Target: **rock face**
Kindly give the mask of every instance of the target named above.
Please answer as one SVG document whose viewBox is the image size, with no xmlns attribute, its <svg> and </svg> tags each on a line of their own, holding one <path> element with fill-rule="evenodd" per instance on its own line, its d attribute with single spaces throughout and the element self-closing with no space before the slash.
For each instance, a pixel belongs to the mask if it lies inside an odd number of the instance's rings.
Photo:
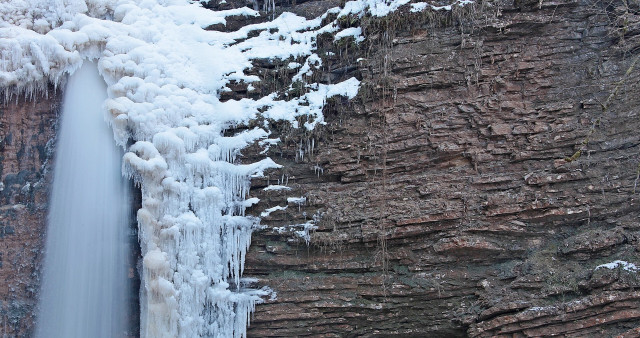
<svg viewBox="0 0 640 338">
<path fill-rule="evenodd" d="M 278 296 L 257 306 L 248 334 L 254 337 L 281 336 L 538 336 L 542 335 L 631 337 L 640 335 L 640 299 L 638 270 L 623 264 L 598 266 L 618 260 L 639 264 L 640 124 L 640 9 L 637 1 L 602 2 L 589 0 L 529 1 L 490 1 L 446 11 L 409 12 L 407 7 L 385 19 L 351 18 L 342 22 L 347 26 L 361 26 L 369 41 L 358 46 L 350 41 L 318 41 L 323 70 L 316 80 L 333 83 L 355 75 L 364 82 L 356 101 L 332 100 L 325 111 L 326 126 L 312 132 L 293 130 L 285 125 L 272 125 L 283 142 L 266 153 L 285 167 L 253 181 L 251 195 L 262 200 L 248 212 L 262 216 L 265 228 L 256 232 L 245 265 L 245 275 L 258 278 L 257 286 L 270 286 Z M 0 106 L 0 164 L 2 183 L 0 194 L 0 264 L 3 334 L 28 336 L 32 329 L 46 212 L 51 156 L 50 141 L 54 135 L 60 96 L 52 94 L 36 102 L 9 102 Z M 286 83 L 287 69 L 266 61 L 254 70 L 264 80 L 255 87 L 264 94 Z M 284 8 L 311 17 L 338 3 L 332 0 L 295 3 L 274 2 L 278 11 Z M 235 92 L 223 94 L 228 99 L 246 96 L 246 85 L 230 86 Z M 227 30 L 249 23 L 243 17 L 227 22 Z M 257 146 L 244 152 L 249 161 L 261 157 Z M 225 8 L 244 5 L 227 0 Z M 263 189 L 270 185 L 287 185 L 282 189 Z"/>
<path fill-rule="evenodd" d="M 33 328 L 37 293 L 39 285 L 40 267 L 46 224 L 48 195 L 51 179 L 51 168 L 55 130 L 60 104 L 60 96 L 52 91 L 45 97 L 39 97 L 31 102 L 21 97 L 16 100 L 0 104 L 0 170 L 1 174 L 0 193 L 0 277 L 2 281 L 0 289 L 0 314 L 2 318 L 3 334 L 9 336 L 29 336 Z"/>
<path fill-rule="evenodd" d="M 469 6 L 452 12 L 397 13 L 387 20 L 358 21 L 371 42 L 365 46 L 333 45 L 342 55 L 323 58 L 327 78 L 356 75 L 366 82 L 355 102 L 332 101 L 326 113 L 327 126 L 310 134 L 281 128 L 282 144 L 267 153 L 285 167 L 253 182 L 251 195 L 262 199 L 252 212 L 257 215 L 269 208 L 282 207 L 263 218 L 264 229 L 256 233 L 245 266 L 245 276 L 254 276 L 277 292 L 277 299 L 258 305 L 248 332 L 250 336 L 500 336 L 535 336 L 555 334 L 570 336 L 638 336 L 640 326 L 639 276 L 634 269 L 595 267 L 617 260 L 639 263 L 639 200 L 640 88 L 640 14 L 637 2 L 572 1 L 496 2 Z M 261 189 L 275 184 L 288 185 L 289 190 Z"/>
</svg>

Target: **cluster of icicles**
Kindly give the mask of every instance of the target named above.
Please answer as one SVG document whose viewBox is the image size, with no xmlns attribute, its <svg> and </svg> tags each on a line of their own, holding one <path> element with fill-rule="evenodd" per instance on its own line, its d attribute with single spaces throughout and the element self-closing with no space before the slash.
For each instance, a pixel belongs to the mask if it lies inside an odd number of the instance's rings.
<svg viewBox="0 0 640 338">
<path fill-rule="evenodd" d="M 141 300 L 141 336 L 146 337 L 240 337 L 245 335 L 250 313 L 268 290 L 243 289 L 241 278 L 245 253 L 250 243 L 252 230 L 260 223 L 258 218 L 245 216 L 245 208 L 258 201 L 249 197 L 250 179 L 278 165 L 269 158 L 250 164 L 239 164 L 238 156 L 243 148 L 269 136 L 268 127 L 249 129 L 227 137 L 224 132 L 258 118 L 289 121 L 296 128 L 300 116 L 306 116 L 305 129 L 323 122 L 322 108 L 327 97 L 341 95 L 354 98 L 360 82 L 352 79 L 333 85 L 307 84 L 307 94 L 279 101 L 275 93 L 256 100 L 247 99 L 220 101 L 219 96 L 231 81 L 252 84 L 260 79 L 246 73 L 254 59 L 291 60 L 290 67 L 299 70 L 294 79 L 304 82 L 313 71 L 322 65 L 314 50 L 318 34 L 342 32 L 336 20 L 322 27 L 325 16 L 362 15 L 366 9 L 392 10 L 409 1 L 352 0 L 342 9 L 336 7 L 320 18 L 309 20 L 287 13 L 265 23 L 246 26 L 232 33 L 205 30 L 213 24 L 225 24 L 227 16 L 258 16 L 259 12 L 246 8 L 214 12 L 186 0 L 85 0 L 14 0 L 0 3 L 0 82 L 7 100 L 19 92 L 31 95 L 52 83 L 57 84 L 88 59 L 96 60 L 100 72 L 108 86 L 108 97 L 104 104 L 106 121 L 112 126 L 116 143 L 124 148 L 123 173 L 134 180 L 142 190 L 142 207 L 137 213 L 143 261 Z M 341 35 L 358 39 L 352 28 Z"/>
</svg>

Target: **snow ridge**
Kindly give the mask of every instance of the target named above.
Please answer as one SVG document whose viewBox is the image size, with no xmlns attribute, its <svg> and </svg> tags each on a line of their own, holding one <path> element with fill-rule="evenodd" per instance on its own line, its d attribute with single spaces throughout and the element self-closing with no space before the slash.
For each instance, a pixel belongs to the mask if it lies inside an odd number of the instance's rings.
<svg viewBox="0 0 640 338">
<path fill-rule="evenodd" d="M 318 34 L 340 31 L 336 21 L 321 27 L 322 17 L 310 21 L 287 12 L 269 22 L 244 27 L 232 33 L 204 30 L 212 24 L 226 24 L 226 17 L 232 15 L 258 16 L 259 12 L 246 8 L 212 12 L 186 0 L 35 0 L 11 0 L 0 4 L 0 81 L 6 100 L 20 92 L 32 97 L 38 92 L 44 92 L 49 83 L 59 85 L 87 59 L 95 59 L 108 87 L 108 99 L 104 102 L 105 119 L 112 127 L 116 142 L 126 150 L 123 160 L 123 173 L 141 187 L 142 207 L 137 214 L 143 259 L 141 302 L 141 337 L 243 337 L 254 305 L 271 291 L 246 289 L 240 281 L 252 230 L 259 225 L 259 218 L 245 216 L 245 209 L 258 200 L 249 198 L 250 179 L 279 166 L 268 157 L 255 163 L 241 164 L 238 157 L 242 149 L 259 141 L 266 147 L 273 143 L 266 126 L 242 131 L 230 136 L 224 132 L 258 118 L 287 121 L 298 128 L 298 117 L 306 116 L 304 127 L 310 129 L 323 122 L 322 109 L 327 98 L 338 95 L 354 98 L 360 83 L 354 78 L 333 85 L 306 84 L 306 94 L 280 101 L 276 93 L 254 100 L 247 99 L 220 101 L 219 96 L 231 81 L 251 83 L 260 79 L 247 73 L 255 59 L 287 60 L 292 57 L 302 68 L 296 79 L 303 82 L 322 62 L 314 52 Z M 409 1 L 356 0 L 327 12 L 340 15 L 360 15 L 365 12 L 381 16 Z M 357 35 L 356 30 L 343 31 L 342 35 Z"/>
</svg>

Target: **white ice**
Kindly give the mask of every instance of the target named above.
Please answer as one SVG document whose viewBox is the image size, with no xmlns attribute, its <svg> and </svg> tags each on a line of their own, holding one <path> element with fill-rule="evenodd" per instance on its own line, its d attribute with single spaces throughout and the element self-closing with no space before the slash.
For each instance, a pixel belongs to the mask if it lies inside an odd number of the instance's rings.
<svg viewBox="0 0 640 338">
<path fill-rule="evenodd" d="M 616 269 L 619 267 L 626 271 L 634 272 L 638 271 L 638 268 L 635 264 L 620 260 L 617 260 L 612 262 L 600 265 L 595 268 L 596 270 L 601 268 L 612 269 Z"/>
</svg>

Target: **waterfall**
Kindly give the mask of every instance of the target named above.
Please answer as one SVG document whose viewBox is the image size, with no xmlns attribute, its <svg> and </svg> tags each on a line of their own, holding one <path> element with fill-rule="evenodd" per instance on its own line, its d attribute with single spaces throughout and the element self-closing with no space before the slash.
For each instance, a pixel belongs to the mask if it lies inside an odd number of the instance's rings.
<svg viewBox="0 0 640 338">
<path fill-rule="evenodd" d="M 245 215 L 245 210 L 260 201 L 250 194 L 251 180 L 281 166 L 268 157 L 267 150 L 281 139 L 270 139 L 271 127 L 283 124 L 309 131 L 325 123 L 322 111 L 328 99 L 340 95 L 352 99 L 357 95 L 360 82 L 355 78 L 332 84 L 310 83 L 324 67 L 316 45 L 324 34 L 335 34 L 337 39 L 350 37 L 362 42 L 359 29 L 341 27 L 342 17 L 384 16 L 409 0 L 357 0 L 345 2 L 344 8 L 333 8 L 312 20 L 290 13 L 239 28 L 214 29 L 231 17 L 260 17 L 260 13 L 245 7 L 218 11 L 207 10 L 199 1 L 133 0 L 73 0 L 73 9 L 61 1 L 12 1 L 0 9 L 0 21 L 7 21 L 8 31 L 0 40 L 0 84 L 6 99 L 60 83 L 66 73 L 73 72 L 84 59 L 98 59 L 101 74 L 108 86 L 105 111 L 113 132 L 105 146 L 114 139 L 117 145 L 128 146 L 123 158 L 122 172 L 140 187 L 140 207 L 136 214 L 141 255 L 140 330 L 141 337 L 246 337 L 246 328 L 255 305 L 267 297 L 276 297 L 269 288 L 250 289 L 242 276 L 252 231 L 260 226 L 260 218 Z M 73 117 L 68 132 L 88 131 L 88 135 L 61 136 L 53 200 L 41 313 L 38 334 L 50 338 L 49 332 L 62 332 L 72 325 L 56 317 L 63 314 L 75 319 L 77 326 L 87 326 L 77 336 L 98 337 L 87 329 L 119 321 L 113 304 L 86 298 L 91 295 L 118 293 L 107 288 L 121 283 L 110 279 L 122 274 L 90 270 L 118 268 L 117 254 L 98 254 L 109 249 L 110 236 L 97 233 L 112 228 L 77 216 L 67 216 L 80 225 L 62 219 L 71 208 L 93 215 L 83 203 L 107 205 L 106 201 L 66 191 L 72 186 L 64 176 L 89 180 L 76 185 L 99 196 L 121 196 L 124 192 L 104 193 L 91 186 L 99 181 L 84 164 L 108 169 L 109 164 L 97 164 L 109 156 L 93 142 L 98 133 Z M 255 74 L 255 66 L 267 60 L 290 69 L 292 85 L 267 94 L 270 87 Z M 84 68 L 72 79 L 68 101 L 106 92 L 103 83 L 94 76 L 101 90 L 91 90 L 83 81 L 81 93 L 74 94 Z M 232 83 L 247 85 L 247 98 L 222 99 L 221 94 L 232 92 Z M 261 146 L 260 159 L 241 154 L 245 150 L 254 151 Z M 79 155 L 80 150 L 64 150 L 72 146 L 87 146 L 88 155 Z M 102 321 L 85 309 L 100 308 Z M 104 285 L 105 290 L 84 290 L 95 283 Z M 119 180 L 119 168 L 114 167 L 113 180 Z M 84 245 L 89 253 L 76 253 Z M 116 330 L 113 325 L 99 333 Z M 113 155 L 113 166 L 121 156 Z M 92 318 L 80 319 L 78 312 Z M 49 12 L 63 5 L 65 10 Z M 84 106 L 67 102 L 68 107 Z M 95 100 L 97 108 L 104 96 Z M 77 197 L 77 202 L 61 195 Z M 116 261 L 100 263 L 108 257 Z M 80 157 L 74 164 L 72 154 Z M 306 231 L 314 225 L 305 223 Z M 112 212 L 119 207 L 107 206 Z"/>
<path fill-rule="evenodd" d="M 72 75 L 68 83 L 64 100 L 61 126 L 59 130 L 47 232 L 44 268 L 36 332 L 37 337 L 63 337 L 67 338 L 104 337 L 121 337 L 125 334 L 128 311 L 127 295 L 130 290 L 127 275 L 127 238 L 129 199 L 127 185 L 121 174 L 122 153 L 115 145 L 112 132 L 105 121 L 102 105 L 107 97 L 106 85 L 98 72 L 96 65 L 85 61 L 83 66 Z"/>
</svg>

